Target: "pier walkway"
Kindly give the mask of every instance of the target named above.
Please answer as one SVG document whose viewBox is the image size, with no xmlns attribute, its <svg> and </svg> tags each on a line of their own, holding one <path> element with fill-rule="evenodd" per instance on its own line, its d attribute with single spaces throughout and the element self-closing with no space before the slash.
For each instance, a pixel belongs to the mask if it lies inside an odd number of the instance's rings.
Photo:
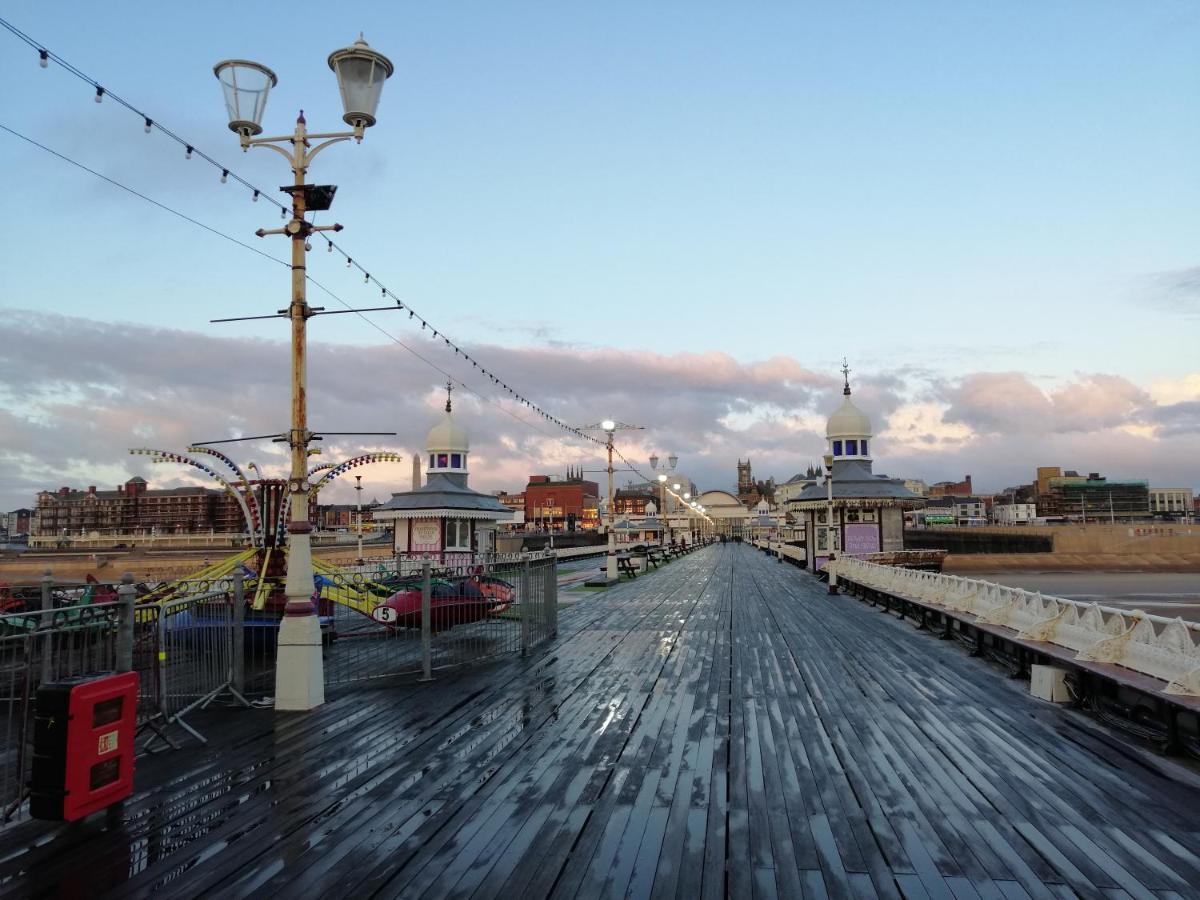
<svg viewBox="0 0 1200 900">
<path fill-rule="evenodd" d="M 0 894 L 7 896 L 111 896 L 440 897 L 701 897 L 1172 898 L 1200 896 L 1200 790 L 1081 718 L 1039 702 L 991 666 L 850 598 L 830 598 L 811 577 L 745 546 L 717 544 L 579 603 L 560 619 L 560 637 L 531 658 L 472 669 L 429 683 L 340 691 L 315 713 L 287 715 L 258 709 L 210 711 L 208 747 L 154 755 L 140 762 L 137 792 L 117 823 L 91 822 L 57 829 L 31 822 L 0 832 Z"/>
</svg>

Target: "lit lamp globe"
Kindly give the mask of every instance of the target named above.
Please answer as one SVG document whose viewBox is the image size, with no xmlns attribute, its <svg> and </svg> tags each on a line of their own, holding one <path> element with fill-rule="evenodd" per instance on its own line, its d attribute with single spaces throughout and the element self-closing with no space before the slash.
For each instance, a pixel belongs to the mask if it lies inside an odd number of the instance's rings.
<svg viewBox="0 0 1200 900">
<path fill-rule="evenodd" d="M 605 431 L 610 433 L 614 431 L 616 427 L 616 423 L 612 420 L 605 420 L 601 422 L 601 428 Z"/>
<path fill-rule="evenodd" d="M 825 453 L 823 457 L 823 461 L 826 469 L 831 471 L 834 459 L 833 455 L 829 453 Z"/>
<path fill-rule="evenodd" d="M 393 64 L 383 55 L 371 48 L 361 35 L 351 46 L 332 52 L 328 58 L 329 66 L 336 74 L 344 108 L 343 120 L 357 130 L 373 126 L 376 122 L 376 113 L 384 81 L 394 73 Z"/>
<path fill-rule="evenodd" d="M 658 474 L 658 480 L 661 484 L 665 484 L 667 480 L 667 476 L 664 474 Z"/>
<path fill-rule="evenodd" d="M 275 72 L 263 65 L 249 60 L 232 59 L 223 61 L 214 66 L 214 73 L 222 86 L 229 119 L 229 128 L 244 139 L 262 133 L 261 123 L 270 89 L 278 84 Z"/>
<path fill-rule="evenodd" d="M 674 483 L 672 487 L 673 487 L 673 490 L 678 491 L 681 489 L 681 485 L 678 483 Z"/>
</svg>

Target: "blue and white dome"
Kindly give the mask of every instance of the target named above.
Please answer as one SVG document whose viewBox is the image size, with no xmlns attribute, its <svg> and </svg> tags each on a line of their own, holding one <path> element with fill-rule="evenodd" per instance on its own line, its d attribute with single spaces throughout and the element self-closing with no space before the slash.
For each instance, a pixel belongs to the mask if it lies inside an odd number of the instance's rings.
<svg viewBox="0 0 1200 900">
<path fill-rule="evenodd" d="M 848 369 L 844 369 L 845 376 L 844 397 L 842 404 L 827 420 L 826 434 L 828 452 L 832 454 L 835 460 L 850 459 L 869 460 L 872 435 L 872 428 L 870 420 L 851 400 L 851 391 L 848 380 Z"/>
</svg>

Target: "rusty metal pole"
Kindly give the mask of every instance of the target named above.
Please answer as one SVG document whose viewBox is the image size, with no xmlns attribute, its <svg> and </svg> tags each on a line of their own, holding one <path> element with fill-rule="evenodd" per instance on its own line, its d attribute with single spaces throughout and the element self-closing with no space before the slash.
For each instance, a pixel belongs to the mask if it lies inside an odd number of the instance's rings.
<svg viewBox="0 0 1200 900">
<path fill-rule="evenodd" d="M 282 710 L 309 710 L 324 703 L 323 669 L 319 620 L 312 599 L 314 590 L 307 471 L 308 443 L 306 388 L 306 323 L 311 311 L 306 301 L 306 280 L 305 249 L 308 233 L 305 220 L 306 124 L 301 112 L 292 138 L 294 185 L 292 192 L 292 218 L 284 228 L 292 240 L 292 295 L 289 307 L 292 341 L 291 392 L 291 427 L 288 438 L 291 455 L 291 475 L 289 485 L 290 512 L 288 528 L 288 554 L 285 590 L 287 601 L 279 635 L 276 669 L 275 708 Z"/>
</svg>

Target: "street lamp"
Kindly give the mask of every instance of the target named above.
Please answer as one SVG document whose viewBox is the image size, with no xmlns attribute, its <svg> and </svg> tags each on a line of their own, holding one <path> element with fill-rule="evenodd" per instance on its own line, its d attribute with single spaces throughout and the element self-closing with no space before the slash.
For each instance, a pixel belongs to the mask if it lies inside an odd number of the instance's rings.
<svg viewBox="0 0 1200 900">
<path fill-rule="evenodd" d="M 329 145 L 352 139 L 361 143 L 365 128 L 373 126 L 383 82 L 394 70 L 389 60 L 369 47 L 361 36 L 353 45 L 332 53 L 327 61 L 337 77 L 349 131 L 309 134 L 302 110 L 291 135 L 259 138 L 268 95 L 278 80 L 273 71 L 256 61 L 229 59 L 215 65 L 214 72 L 222 87 L 231 129 L 238 135 L 242 148 L 265 147 L 285 156 L 294 175 L 293 184 L 280 189 L 291 195 L 292 217 L 282 228 L 257 230 L 257 236 L 282 235 L 291 240 L 291 300 L 288 310 L 292 339 L 291 372 L 291 428 L 286 439 L 291 451 L 291 473 L 289 481 L 289 547 L 285 590 L 287 602 L 277 641 L 275 708 L 300 711 L 313 708 L 324 702 L 320 625 L 312 598 L 314 588 L 308 499 L 311 487 L 307 477 L 308 444 L 313 437 L 307 426 L 306 383 L 306 320 L 315 312 L 307 305 L 305 255 L 312 232 L 343 230 L 340 224 L 313 226 L 304 214 L 329 209 L 336 187 L 306 184 L 306 174 L 315 156 Z"/>
<path fill-rule="evenodd" d="M 613 455 L 616 424 L 612 419 L 601 421 L 601 429 L 606 433 L 607 463 L 607 522 L 608 526 L 607 533 L 606 580 L 610 585 L 619 579 L 618 570 L 614 526 Z"/>
<path fill-rule="evenodd" d="M 827 452 L 823 457 L 826 473 L 827 511 L 826 539 L 828 555 L 827 566 L 829 578 L 828 583 L 828 594 L 837 594 L 836 582 L 832 564 L 835 560 L 834 549 L 834 537 L 837 533 L 834 526 L 833 485 L 832 486 L 834 456 Z"/>
<path fill-rule="evenodd" d="M 664 525 L 662 542 L 665 546 L 671 542 L 671 533 L 669 513 L 667 502 L 667 491 L 666 484 L 669 474 L 675 470 L 678 462 L 678 456 L 674 453 L 670 453 L 664 463 L 660 467 L 660 458 L 656 455 L 652 455 L 649 459 L 652 470 L 658 472 L 657 479 L 660 487 L 661 507 Z"/>
</svg>

